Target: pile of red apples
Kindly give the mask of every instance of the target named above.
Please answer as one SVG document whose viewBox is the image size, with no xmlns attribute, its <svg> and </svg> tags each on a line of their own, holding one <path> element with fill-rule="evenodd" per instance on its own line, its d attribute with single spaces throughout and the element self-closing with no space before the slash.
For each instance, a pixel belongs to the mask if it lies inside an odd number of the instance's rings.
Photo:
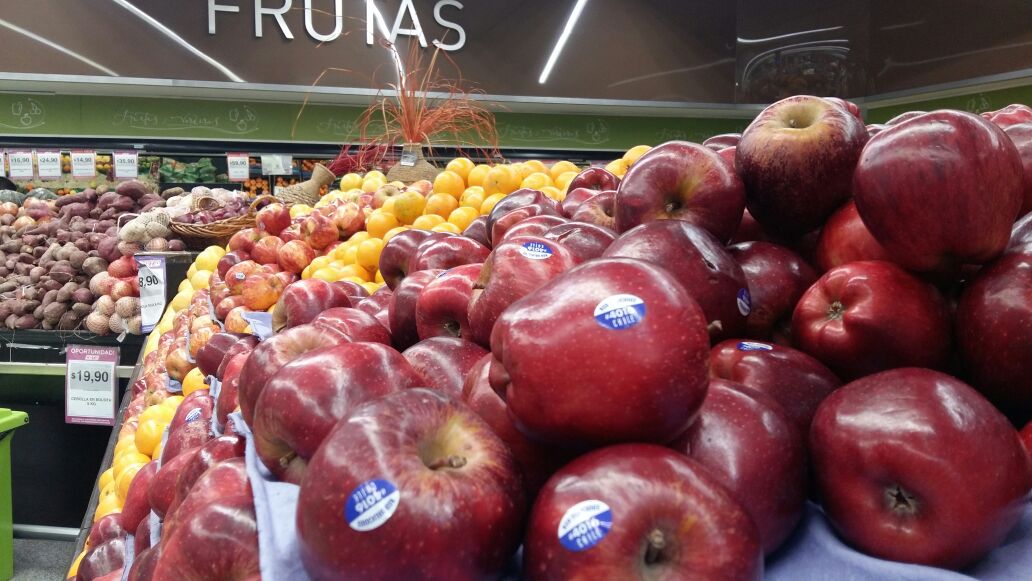
<svg viewBox="0 0 1032 581">
<path fill-rule="evenodd" d="M 358 285 L 309 279 L 285 284 L 276 304 L 278 333 L 260 343 L 243 335 L 215 334 L 198 353 L 198 366 L 222 381 L 222 393 L 199 409 L 225 427 L 229 436 L 199 436 L 157 471 L 149 487 L 175 468 L 160 543 L 139 549 L 130 579 L 253 578 L 260 572 L 253 510 L 229 412 L 237 408 L 252 432 L 257 456 L 277 479 L 300 486 L 295 523 L 302 567 L 311 579 L 494 579 L 509 571 L 522 545 L 522 575 L 529 579 L 761 579 L 764 561 L 793 534 L 810 498 L 846 545 L 873 557 L 958 570 L 978 562 L 1003 541 L 1027 506 L 1032 464 L 1018 429 L 1032 418 L 1032 214 L 1032 109 L 1018 105 L 980 116 L 956 111 L 910 112 L 881 125 L 865 126 L 857 107 L 842 100 L 797 96 L 770 105 L 740 135 L 721 135 L 701 143 L 669 142 L 649 150 L 620 180 L 599 167 L 582 171 L 561 204 L 534 190 L 517 190 L 460 235 L 410 230 L 390 238 L 379 263 L 387 286 L 369 297 Z"/>
</svg>

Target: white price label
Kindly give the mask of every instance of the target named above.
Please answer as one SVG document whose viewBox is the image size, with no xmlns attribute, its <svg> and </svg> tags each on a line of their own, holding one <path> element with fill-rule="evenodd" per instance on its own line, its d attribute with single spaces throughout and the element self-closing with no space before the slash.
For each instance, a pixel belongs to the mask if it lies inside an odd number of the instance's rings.
<svg viewBox="0 0 1032 581">
<path fill-rule="evenodd" d="M 243 181 L 249 178 L 249 158 L 247 154 L 243 153 L 227 153 L 227 170 L 229 181 Z"/>
<path fill-rule="evenodd" d="M 68 345 L 66 353 L 65 423 L 101 425 L 114 426 L 117 406 L 116 391 L 117 386 L 116 367 L 119 358 L 119 348 L 84 345 Z"/>
<path fill-rule="evenodd" d="M 31 151 L 10 151 L 7 153 L 10 170 L 10 177 L 13 179 L 31 179 L 34 177 L 33 156 Z"/>
<path fill-rule="evenodd" d="M 262 171 L 263 175 L 288 175 L 293 172 L 292 165 L 292 156 L 286 155 L 261 155 Z"/>
<path fill-rule="evenodd" d="M 62 175 L 62 170 L 61 155 L 59 151 L 53 150 L 36 150 L 37 171 L 38 175 L 41 179 L 59 179 Z"/>
<path fill-rule="evenodd" d="M 6 153 L 0 150 L 0 176 L 7 176 L 6 167 Z"/>
<path fill-rule="evenodd" d="M 141 317 L 141 327 L 143 333 L 149 333 L 159 322 L 165 309 L 166 295 L 165 276 L 166 278 L 165 260 L 162 256 L 138 256 L 134 258 L 139 265 L 138 277 L 140 293 Z"/>
<path fill-rule="evenodd" d="M 96 151 L 85 151 L 81 150 L 77 151 L 70 151 L 71 158 L 72 174 L 74 178 L 91 178 L 96 177 Z"/>
<path fill-rule="evenodd" d="M 114 177 L 117 179 L 135 179 L 139 177 L 138 166 L 138 153 L 134 151 L 125 151 L 117 152 L 113 152 L 113 163 Z"/>
</svg>

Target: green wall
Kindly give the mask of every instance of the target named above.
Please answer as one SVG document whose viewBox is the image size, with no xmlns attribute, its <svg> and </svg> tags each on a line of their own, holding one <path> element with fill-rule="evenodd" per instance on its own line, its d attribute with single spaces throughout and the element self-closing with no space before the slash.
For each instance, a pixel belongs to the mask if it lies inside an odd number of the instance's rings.
<svg viewBox="0 0 1032 581">
<path fill-rule="evenodd" d="M 950 97 L 922 100 L 919 96 L 913 101 L 903 104 L 869 108 L 865 116 L 869 123 L 880 123 L 888 120 L 903 112 L 915 110 L 929 111 L 939 109 L 958 109 L 975 113 L 997 110 L 1010 104 L 1019 103 L 1032 105 L 1032 86 L 1023 86 L 1004 89 L 985 91 L 979 91 L 974 87 L 971 93 Z"/>
<path fill-rule="evenodd" d="M 11 135 L 212 139 L 221 140 L 338 143 L 356 139 L 355 122 L 362 110 L 356 107 L 316 105 L 306 107 L 299 120 L 300 105 L 295 104 L 159 98 L 123 98 L 65 95 L 0 94 L 0 135 Z M 747 123 L 746 119 L 729 119 L 532 114 L 499 112 L 496 116 L 501 147 L 517 148 L 624 150 L 638 144 L 654 144 L 673 139 L 700 141 L 714 134 L 742 130 Z"/>
</svg>

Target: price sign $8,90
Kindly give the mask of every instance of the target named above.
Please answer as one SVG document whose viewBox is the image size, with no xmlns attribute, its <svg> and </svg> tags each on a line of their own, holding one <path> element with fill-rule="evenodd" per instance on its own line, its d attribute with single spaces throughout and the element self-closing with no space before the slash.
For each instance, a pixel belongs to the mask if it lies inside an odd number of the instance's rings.
<svg viewBox="0 0 1032 581">
<path fill-rule="evenodd" d="M 157 325 L 164 311 L 167 298 L 165 281 L 166 277 L 165 260 L 164 256 L 138 256 L 134 258 L 139 265 L 138 279 L 140 291 L 141 321 L 142 333 L 148 333 Z"/>
</svg>

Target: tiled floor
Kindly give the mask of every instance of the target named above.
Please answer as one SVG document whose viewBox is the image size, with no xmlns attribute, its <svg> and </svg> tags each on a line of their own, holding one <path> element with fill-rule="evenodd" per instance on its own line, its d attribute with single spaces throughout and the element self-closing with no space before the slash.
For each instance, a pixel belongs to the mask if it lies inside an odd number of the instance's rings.
<svg viewBox="0 0 1032 581">
<path fill-rule="evenodd" d="M 69 541 L 59 541 L 27 539 L 15 539 L 13 547 L 14 551 L 14 576 L 12 581 L 57 581 L 64 578 L 73 557 L 74 543 Z"/>
</svg>

